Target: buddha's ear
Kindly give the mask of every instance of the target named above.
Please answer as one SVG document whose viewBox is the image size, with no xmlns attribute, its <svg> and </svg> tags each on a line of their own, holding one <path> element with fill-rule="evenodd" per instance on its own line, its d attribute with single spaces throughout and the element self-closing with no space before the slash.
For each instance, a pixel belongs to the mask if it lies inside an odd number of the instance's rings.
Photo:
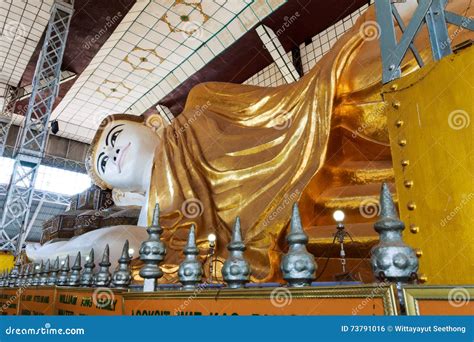
<svg viewBox="0 0 474 342">
<path fill-rule="evenodd" d="M 116 205 L 120 207 L 134 206 L 138 206 L 142 207 L 145 203 L 146 198 L 145 198 L 144 194 L 135 192 L 124 192 L 118 189 L 113 189 L 112 192 L 112 198 L 115 204 Z"/>
<path fill-rule="evenodd" d="M 169 124 L 165 122 L 165 121 L 160 114 L 156 113 L 152 113 L 147 117 L 145 121 L 145 125 L 153 130 L 156 134 L 161 135 L 163 129 Z"/>
</svg>

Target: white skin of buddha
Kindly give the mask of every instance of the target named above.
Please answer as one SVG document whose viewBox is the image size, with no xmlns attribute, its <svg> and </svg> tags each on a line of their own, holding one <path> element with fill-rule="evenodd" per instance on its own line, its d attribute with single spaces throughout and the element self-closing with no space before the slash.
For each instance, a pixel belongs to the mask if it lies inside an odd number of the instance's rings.
<svg viewBox="0 0 474 342">
<path fill-rule="evenodd" d="M 28 257 L 35 262 L 48 259 L 55 259 L 58 255 L 62 261 L 68 254 L 73 259 L 79 250 L 85 262 L 85 257 L 89 255 L 90 248 L 94 248 L 96 256 L 96 265 L 101 259 L 103 250 L 108 243 L 110 248 L 112 267 L 116 264 L 123 246 L 125 239 L 129 240 L 130 248 L 134 250 L 134 257 L 138 257 L 138 252 L 141 242 L 147 238 L 146 230 L 141 227 L 146 227 L 146 218 L 147 198 L 152 166 L 155 150 L 160 141 L 160 135 L 142 123 L 122 120 L 118 120 L 107 123 L 98 142 L 94 161 L 101 179 L 113 188 L 114 203 L 119 206 L 142 206 L 138 226 L 114 226 L 93 231 L 83 234 L 68 241 L 49 242 L 43 245 L 37 244 L 28 244 L 26 250 Z"/>
<path fill-rule="evenodd" d="M 104 129 L 100 139 L 97 144 L 97 148 L 93 162 L 97 169 L 99 177 L 114 189 L 114 201 L 118 206 L 140 205 L 142 209 L 139 220 L 138 225 L 142 226 L 146 226 L 146 202 L 149 186 L 154 155 L 156 149 L 161 137 L 148 127 L 143 124 L 136 122 L 121 120 L 109 122 Z"/>
</svg>

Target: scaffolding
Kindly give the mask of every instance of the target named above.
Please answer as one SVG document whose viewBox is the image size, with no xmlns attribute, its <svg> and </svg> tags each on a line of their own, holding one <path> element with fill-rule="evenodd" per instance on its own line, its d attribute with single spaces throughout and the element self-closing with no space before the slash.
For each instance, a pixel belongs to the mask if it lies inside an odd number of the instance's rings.
<svg viewBox="0 0 474 342">
<path fill-rule="evenodd" d="M 474 31 L 474 23 L 471 18 L 467 18 L 445 10 L 448 0 L 419 0 L 418 5 L 409 23 L 405 25 L 395 5 L 398 1 L 390 0 L 375 0 L 377 25 L 380 32 L 380 43 L 382 63 L 382 79 L 383 83 L 387 83 L 402 76 L 400 64 L 410 48 L 420 68 L 424 64 L 413 42 L 422 25 L 426 24 L 428 30 L 433 59 L 436 61 L 452 53 L 451 42 L 452 37 L 449 36 L 447 25 L 448 23 L 456 25 L 463 29 Z M 402 35 L 397 43 L 397 41 L 394 20 L 398 23 Z"/>
<path fill-rule="evenodd" d="M 64 52 L 71 18 L 73 11 L 73 0 L 68 2 L 56 0 L 51 10 L 51 14 L 40 55 L 37 63 L 27 112 L 14 153 L 15 161 L 13 171 L 8 188 L 0 225 L 0 250 L 9 250 L 18 254 L 21 249 L 21 242 L 28 227 L 28 220 L 32 201 L 35 193 L 34 186 L 39 167 L 44 154 L 49 133 L 49 121 L 53 106 L 58 93 L 61 74 L 61 65 Z"/>
<path fill-rule="evenodd" d="M 2 111 L 0 115 L 0 157 L 3 156 L 7 142 L 8 134 L 12 123 L 14 110 L 18 97 L 19 89 L 10 85 L 6 85 L 4 96 L 4 99 Z"/>
</svg>

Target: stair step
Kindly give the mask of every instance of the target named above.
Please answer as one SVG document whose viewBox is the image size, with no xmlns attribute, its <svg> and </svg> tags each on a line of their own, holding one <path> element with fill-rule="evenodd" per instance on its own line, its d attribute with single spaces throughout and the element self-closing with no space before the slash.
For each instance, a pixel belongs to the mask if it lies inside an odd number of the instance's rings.
<svg viewBox="0 0 474 342">
<path fill-rule="evenodd" d="M 334 186 L 339 186 L 352 184 L 353 185 L 363 185 L 369 182 L 394 182 L 394 173 L 391 161 L 345 161 L 340 164 L 329 164 L 324 167 L 324 171 L 331 180 L 331 184 Z"/>
<path fill-rule="evenodd" d="M 334 221 L 332 215 L 335 210 L 340 210 L 344 211 L 346 217 L 345 222 L 353 224 L 360 223 L 373 222 L 377 217 L 379 209 L 379 204 L 378 206 L 381 183 L 373 183 L 369 184 L 345 186 L 341 187 L 335 187 L 329 188 L 324 191 L 315 199 L 314 214 L 309 225 L 318 226 L 333 225 Z M 394 183 L 388 183 L 393 194 L 395 188 Z M 394 201 L 397 204 L 397 196 L 393 195 Z"/>
<path fill-rule="evenodd" d="M 345 230 L 351 235 L 353 240 L 370 239 L 378 238 L 378 235 L 374 229 L 373 226 L 376 220 L 374 218 L 374 222 L 356 223 L 349 223 L 345 224 Z M 328 240 L 332 240 L 335 232 L 336 232 L 336 224 L 320 226 L 305 227 L 305 232 L 307 233 L 310 240 L 316 243 L 321 243 Z M 350 240 L 348 237 L 348 241 Z"/>
<path fill-rule="evenodd" d="M 380 194 L 381 184 L 383 183 L 369 183 L 371 184 L 356 185 L 337 187 L 332 187 L 322 192 L 319 196 L 316 202 L 317 204 L 329 209 L 358 209 L 362 203 L 373 203 L 373 201 L 378 202 Z M 394 183 L 388 183 L 391 191 L 393 194 L 395 188 Z M 396 194 L 393 199 L 396 200 Z"/>
<path fill-rule="evenodd" d="M 338 199 L 363 198 L 368 197 L 379 196 L 382 183 L 380 182 L 378 183 L 373 183 L 357 185 L 352 185 L 336 187 L 331 187 L 323 191 L 320 195 L 320 201 L 324 202 L 328 201 L 333 198 Z M 388 183 L 389 186 L 392 193 L 394 192 L 395 188 L 394 183 Z"/>
</svg>

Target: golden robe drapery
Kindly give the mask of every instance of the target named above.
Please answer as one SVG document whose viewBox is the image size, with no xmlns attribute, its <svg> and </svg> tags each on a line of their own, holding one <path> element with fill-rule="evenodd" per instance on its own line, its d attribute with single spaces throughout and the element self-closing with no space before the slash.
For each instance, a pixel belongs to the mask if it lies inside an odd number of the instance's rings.
<svg viewBox="0 0 474 342">
<path fill-rule="evenodd" d="M 196 223 L 198 244 L 205 246 L 209 232 L 217 235 L 217 256 L 226 256 L 225 248 L 230 239 L 231 228 L 236 217 L 240 216 L 243 234 L 248 250 L 246 255 L 251 262 L 253 275 L 262 276 L 268 273 L 268 250 L 272 248 L 272 241 L 282 238 L 290 217 L 291 205 L 298 200 L 311 178 L 318 172 L 324 161 L 331 125 L 342 124 L 343 111 L 338 118 L 333 117 L 338 111 L 338 103 L 352 99 L 350 94 L 377 94 L 381 86 L 381 73 L 379 44 L 377 39 L 369 39 L 360 32 L 362 24 L 376 21 L 372 6 L 358 21 L 307 74 L 297 82 L 273 88 L 265 88 L 247 85 L 212 82 L 198 85 L 190 91 L 184 111 L 163 131 L 163 143 L 156 152 L 149 197 L 148 214 L 151 219 L 154 204 L 158 202 L 165 218 L 162 222 L 171 249 L 180 250 L 185 241 L 190 223 Z M 429 58 L 426 32 L 422 32 L 416 42 L 423 56 Z M 403 71 L 415 69 L 416 64 L 410 55 L 404 61 Z M 168 263 L 177 263 L 177 253 L 167 259 Z M 367 112 L 373 109 L 368 105 Z"/>
</svg>

